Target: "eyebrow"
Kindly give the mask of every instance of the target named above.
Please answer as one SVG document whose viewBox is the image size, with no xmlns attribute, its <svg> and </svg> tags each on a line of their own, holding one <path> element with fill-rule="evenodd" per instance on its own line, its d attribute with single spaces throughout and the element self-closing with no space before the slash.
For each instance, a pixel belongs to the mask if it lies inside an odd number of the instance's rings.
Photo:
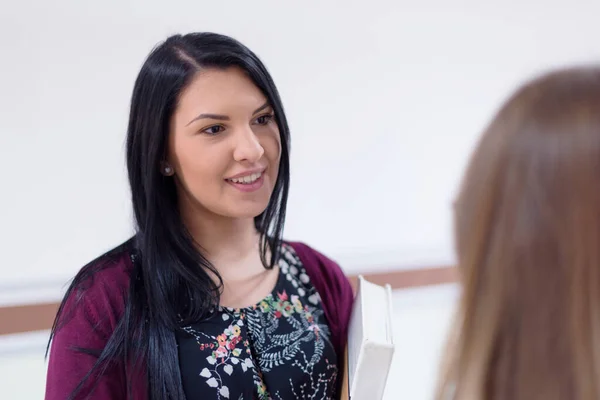
<svg viewBox="0 0 600 400">
<path fill-rule="evenodd" d="M 267 101 L 260 107 L 253 112 L 253 116 L 254 115 L 267 108 L 270 107 L 270 103 Z"/>
<path fill-rule="evenodd" d="M 201 119 L 212 119 L 216 120 L 227 121 L 231 119 L 227 116 L 225 115 L 206 113 L 202 113 L 194 118 L 189 122 L 187 123 L 186 127 L 193 123 L 194 122 Z M 270 107 L 270 103 L 268 101 L 254 111 L 252 115 L 254 115 L 267 108 Z"/>
</svg>

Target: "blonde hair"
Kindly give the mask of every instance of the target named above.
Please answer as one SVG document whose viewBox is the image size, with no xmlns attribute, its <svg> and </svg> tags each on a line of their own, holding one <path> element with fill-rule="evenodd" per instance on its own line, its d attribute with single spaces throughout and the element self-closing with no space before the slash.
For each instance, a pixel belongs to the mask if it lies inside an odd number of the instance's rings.
<svg viewBox="0 0 600 400">
<path fill-rule="evenodd" d="M 545 399 L 591 400 L 600 398 L 600 173 L 600 68 L 580 67 L 551 72 L 525 84 L 501 108 L 483 135 L 470 161 L 455 206 L 455 236 L 462 293 L 456 318 L 450 335 L 437 393 L 437 400 L 526 400 Z"/>
</svg>

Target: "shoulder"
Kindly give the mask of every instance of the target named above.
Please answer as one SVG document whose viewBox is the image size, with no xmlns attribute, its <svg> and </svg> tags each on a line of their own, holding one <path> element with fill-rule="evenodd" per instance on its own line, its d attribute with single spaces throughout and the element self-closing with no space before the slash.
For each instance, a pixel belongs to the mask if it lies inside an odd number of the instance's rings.
<svg viewBox="0 0 600 400">
<path fill-rule="evenodd" d="M 305 265 L 306 268 L 310 269 L 314 269 L 321 272 L 325 272 L 343 275 L 343 271 L 337 262 L 314 248 L 303 242 L 284 241 L 284 245 L 290 246 Z"/>
<path fill-rule="evenodd" d="M 122 245 L 91 261 L 78 272 L 66 293 L 58 311 L 50 336 L 46 395 L 46 399 L 65 399 L 81 385 L 82 393 L 94 390 L 94 398 L 121 398 L 123 382 L 117 368 L 100 372 L 94 372 L 94 379 L 88 380 L 88 374 L 96 368 L 96 361 L 105 348 L 122 318 L 133 264 L 128 246 Z M 106 378 L 99 379 L 99 376 L 106 373 Z"/>
<path fill-rule="evenodd" d="M 312 283 L 319 294 L 332 335 L 332 341 L 338 355 L 342 356 L 346 343 L 347 333 L 354 297 L 352 287 L 347 277 L 338 263 L 314 248 L 302 242 L 290 242 L 288 241 L 283 244 L 289 246 L 293 249 L 303 265 Z"/>
<path fill-rule="evenodd" d="M 80 270 L 73 281 L 76 289 L 85 296 L 89 296 L 93 297 L 99 295 L 111 297 L 118 295 L 128 288 L 133 268 L 133 252 L 131 247 L 128 242 L 112 249 L 89 263 Z"/>
<path fill-rule="evenodd" d="M 303 242 L 295 241 L 284 241 L 284 245 L 290 246 L 294 251 L 303 261 L 306 260 L 310 264 L 320 264 L 322 267 L 338 269 L 341 269 L 337 262 L 333 260 L 319 251 L 307 244 Z"/>
<path fill-rule="evenodd" d="M 340 291 L 346 294 L 351 288 L 349 281 L 340 265 L 335 261 L 318 250 L 303 242 L 297 242 L 287 241 L 283 243 L 291 247 L 301 261 L 308 274 L 315 285 L 321 287 L 317 289 L 329 291 L 334 290 L 334 293 Z"/>
<path fill-rule="evenodd" d="M 133 267 L 131 242 L 129 241 L 114 248 L 93 260 L 80 269 L 74 278 L 66 293 L 59 312 L 62 319 L 72 315 L 76 317 L 89 319 L 93 322 L 102 325 L 109 330 L 115 327 L 123 312 L 128 291 Z"/>
</svg>

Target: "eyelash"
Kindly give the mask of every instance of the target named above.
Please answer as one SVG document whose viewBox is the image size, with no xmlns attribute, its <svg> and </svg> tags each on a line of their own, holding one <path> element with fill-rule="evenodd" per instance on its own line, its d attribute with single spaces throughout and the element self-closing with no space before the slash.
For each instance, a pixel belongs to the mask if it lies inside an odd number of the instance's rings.
<svg viewBox="0 0 600 400">
<path fill-rule="evenodd" d="M 213 125 L 215 126 L 211 126 L 201 131 L 204 133 L 210 136 L 215 136 L 219 134 L 224 128 L 223 126 L 219 125 Z M 209 131 L 215 128 L 219 128 L 218 132 L 211 132 Z"/>
<path fill-rule="evenodd" d="M 222 132 L 225 128 L 221 125 L 214 125 L 202 130 L 202 133 L 204 133 L 210 136 L 215 136 Z M 274 119 L 274 114 L 270 113 L 269 114 L 265 114 L 258 117 L 257 117 L 255 121 L 259 121 L 261 119 L 265 119 L 267 120 L 262 123 L 258 122 L 258 125 L 264 126 L 266 125 Z M 211 130 L 216 129 L 214 128 L 218 128 L 218 132 L 211 132 Z"/>
<path fill-rule="evenodd" d="M 267 114 L 265 114 L 260 116 L 255 120 L 258 120 L 262 118 L 267 118 L 267 120 L 263 123 L 259 123 L 259 125 L 265 125 L 267 124 L 274 119 L 274 114 L 270 113 Z"/>
</svg>

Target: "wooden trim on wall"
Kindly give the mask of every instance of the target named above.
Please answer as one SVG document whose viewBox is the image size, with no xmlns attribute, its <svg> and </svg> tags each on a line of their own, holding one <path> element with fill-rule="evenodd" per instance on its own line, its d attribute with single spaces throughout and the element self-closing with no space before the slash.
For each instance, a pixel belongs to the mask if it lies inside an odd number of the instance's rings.
<svg viewBox="0 0 600 400">
<path fill-rule="evenodd" d="M 59 303 L 41 303 L 34 304 L 0 307 L 0 335 L 16 334 L 50 329 L 58 308 Z M 428 286 L 432 285 L 452 283 L 456 282 L 456 271 L 454 267 L 439 267 L 422 269 L 400 270 L 376 273 L 364 274 L 366 280 L 381 285 L 389 283 L 394 290 L 398 290 Z M 349 276 L 351 284 L 355 287 L 357 276 Z"/>
<path fill-rule="evenodd" d="M 372 273 L 363 275 L 365 279 L 373 283 L 380 285 L 390 284 L 393 290 L 400 290 L 435 285 L 453 283 L 457 281 L 456 269 L 453 267 L 439 267 L 435 268 L 430 268 L 403 270 L 395 270 L 386 272 Z M 357 276 L 352 275 L 349 279 L 353 287 L 356 287 Z"/>
<path fill-rule="evenodd" d="M 39 303 L 34 304 L 0 307 L 0 335 L 23 333 L 50 329 L 58 308 L 59 303 Z"/>
</svg>

